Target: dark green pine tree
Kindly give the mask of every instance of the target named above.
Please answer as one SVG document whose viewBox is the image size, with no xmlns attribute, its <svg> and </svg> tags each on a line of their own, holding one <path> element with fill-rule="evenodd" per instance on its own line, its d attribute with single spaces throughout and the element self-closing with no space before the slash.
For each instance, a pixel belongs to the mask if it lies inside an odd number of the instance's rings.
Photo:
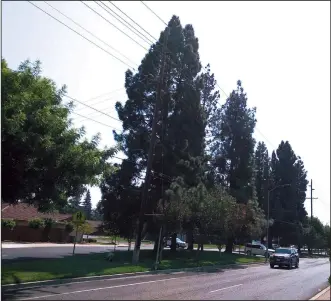
<svg viewBox="0 0 331 301">
<path fill-rule="evenodd" d="M 84 200 L 82 205 L 83 205 L 85 216 L 86 214 L 86 219 L 90 220 L 92 216 L 92 208 L 91 197 L 90 190 L 87 190 Z"/>
<path fill-rule="evenodd" d="M 116 172 L 102 179 L 100 187 L 102 195 L 101 201 L 98 204 L 97 211 L 103 215 L 104 228 L 108 233 L 126 238 L 130 241 L 133 237 L 139 212 L 141 196 L 141 190 L 139 186 L 134 185 L 132 177 L 135 173 L 134 169 L 136 168 L 134 163 L 124 159 Z"/>
<path fill-rule="evenodd" d="M 213 156 L 214 167 L 217 173 L 219 183 L 228 188 L 231 195 L 236 198 L 237 202 L 247 204 L 248 200 L 254 199 L 255 195 L 254 170 L 254 153 L 255 141 L 253 137 L 254 130 L 256 123 L 255 115 L 256 109 L 248 107 L 246 94 L 243 89 L 240 81 L 238 81 L 236 90 L 232 92 L 226 102 L 219 111 L 219 115 L 213 126 L 213 132 L 214 138 L 212 150 Z M 227 243 L 226 248 L 226 252 L 232 253 L 234 238 L 230 238 Z"/>
<path fill-rule="evenodd" d="M 199 75 L 197 82 L 200 86 L 200 104 L 202 115 L 202 125 L 205 133 L 204 137 L 203 154 L 196 158 L 196 160 L 191 160 L 189 165 L 191 169 L 194 165 L 196 169 L 192 169 L 194 177 L 199 180 L 197 182 L 193 187 L 198 187 L 201 181 L 205 187 L 210 188 L 214 187 L 215 183 L 215 177 L 214 170 L 210 164 L 208 164 L 209 158 L 208 152 L 210 140 L 210 125 L 212 122 L 217 110 L 217 105 L 220 96 L 219 92 L 216 88 L 216 81 L 214 75 L 210 71 L 210 65 L 208 64 L 205 69 L 207 71 Z M 194 211 L 194 205 L 190 209 L 192 213 L 188 218 L 184 220 L 182 226 L 184 231 L 186 231 L 187 237 L 188 249 L 193 249 L 193 231 L 199 222 L 195 217 L 200 213 Z M 199 179 L 195 176 L 199 175 Z"/>
<path fill-rule="evenodd" d="M 272 238 L 280 237 L 283 244 L 291 244 L 295 243 L 300 245 L 302 238 L 302 229 L 307 220 L 307 213 L 304 207 L 308 182 L 306 176 L 304 165 L 300 157 L 297 157 L 290 144 L 288 141 L 282 141 L 279 146 L 276 152 L 273 152 L 271 162 L 271 188 L 279 187 L 270 193 L 270 216 L 274 219 L 274 223 L 270 229 L 269 242 L 270 247 Z M 288 186 L 282 187 L 282 185 L 290 185 Z"/>
<path fill-rule="evenodd" d="M 268 150 L 264 142 L 258 142 L 257 147 L 255 153 L 255 179 L 256 193 L 257 199 L 260 207 L 264 212 L 267 216 L 267 198 L 269 186 L 270 168 L 270 159 L 268 154 Z"/>
<path fill-rule="evenodd" d="M 167 40 L 165 59 L 165 69 L 162 84 L 162 102 L 157 125 L 157 138 L 154 153 L 148 205 L 147 212 L 151 213 L 156 209 L 160 199 L 165 198 L 165 193 L 170 187 L 171 182 L 179 177 L 183 178 L 185 185 L 190 186 L 197 185 L 201 179 L 202 172 L 200 170 L 203 165 L 205 130 L 205 123 L 200 101 L 201 81 L 199 77 L 201 67 L 198 50 L 199 45 L 192 26 L 188 24 L 183 28 L 178 17 L 173 16 L 168 25 L 166 30 L 161 33 L 159 41 L 152 46 L 142 61 L 137 73 L 126 71 L 125 85 L 128 99 L 124 105 L 117 103 L 116 108 L 119 118 L 123 123 L 123 133 L 115 133 L 115 140 L 121 143 L 123 151 L 130 161 L 136 163 L 131 175 L 132 183 L 138 181 L 138 177 L 142 175 L 146 167 L 153 115 L 156 98 L 156 92 L 162 60 L 162 52 L 163 44 Z M 150 218 L 148 228 L 151 233 L 158 231 Z"/>
</svg>

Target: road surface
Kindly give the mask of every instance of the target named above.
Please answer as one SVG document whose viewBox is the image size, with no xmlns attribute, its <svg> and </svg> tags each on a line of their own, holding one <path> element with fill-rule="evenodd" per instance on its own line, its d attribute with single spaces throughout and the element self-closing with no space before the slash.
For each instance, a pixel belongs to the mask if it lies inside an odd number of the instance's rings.
<svg viewBox="0 0 331 301">
<path fill-rule="evenodd" d="M 40 258 L 59 258 L 70 255 L 72 254 L 73 244 L 67 244 L 63 245 L 59 244 L 43 244 L 43 246 L 30 244 L 2 244 L 2 260 L 10 260 L 17 259 L 24 260 Z M 80 245 L 76 245 L 75 254 L 82 254 L 95 253 L 106 252 L 114 249 L 114 245 Z M 144 250 L 153 249 L 153 244 L 142 244 L 140 249 Z M 126 246 L 117 246 L 115 251 L 125 251 L 129 248 Z M 204 251 L 218 251 L 218 249 L 205 248 Z M 237 248 L 233 253 L 239 253 Z M 241 249 L 241 253 L 243 253 L 243 249 Z M 132 249 L 134 246 L 132 244 Z"/>
<path fill-rule="evenodd" d="M 2 260 L 8 260 L 19 259 L 24 260 L 40 258 L 58 258 L 70 255 L 72 255 L 73 245 L 52 245 L 48 246 L 46 245 L 38 247 L 38 246 L 25 245 L 24 247 L 15 247 L 15 245 L 11 245 L 10 248 L 6 247 L 2 247 Z M 75 254 L 82 254 L 95 253 L 106 252 L 115 248 L 111 245 L 76 245 Z M 141 248 L 142 250 L 153 249 L 153 245 L 142 245 Z M 126 251 L 129 247 L 116 247 L 116 251 Z M 206 251 L 217 251 L 217 249 L 211 249 L 205 248 Z"/>
<path fill-rule="evenodd" d="M 299 269 L 290 270 L 277 268 L 271 269 L 268 264 L 248 267 L 239 267 L 235 269 L 221 270 L 210 272 L 180 272 L 169 274 L 131 276 L 123 278 L 112 278 L 100 280 L 91 279 L 87 281 L 45 286 L 39 286 L 16 290 L 11 290 L 6 287 L 2 287 L 2 300 L 116 300 L 142 300 L 167 299 L 218 300 L 223 299 L 232 300 L 307 300 L 317 293 L 320 289 L 327 287 L 327 279 L 330 274 L 330 263 L 328 259 L 301 259 Z"/>
<path fill-rule="evenodd" d="M 71 255 L 73 250 L 73 245 L 68 245 L 62 246 L 60 245 L 54 246 L 43 246 L 39 247 L 35 246 L 17 247 L 6 248 L 2 247 L 2 260 L 23 259 L 50 258 L 58 258 L 66 256 Z M 75 254 L 82 254 L 95 253 L 106 252 L 115 248 L 111 245 L 76 245 Z M 141 249 L 153 249 L 153 245 L 149 246 L 141 246 Z M 125 250 L 129 249 L 126 247 L 116 247 L 117 251 Z"/>
</svg>

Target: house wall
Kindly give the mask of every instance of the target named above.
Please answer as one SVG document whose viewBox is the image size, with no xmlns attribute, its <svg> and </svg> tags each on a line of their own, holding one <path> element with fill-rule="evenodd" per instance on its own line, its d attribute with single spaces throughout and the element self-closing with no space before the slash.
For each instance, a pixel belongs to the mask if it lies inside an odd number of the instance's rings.
<svg viewBox="0 0 331 301">
<path fill-rule="evenodd" d="M 64 230 L 64 225 L 60 224 L 55 224 L 50 230 L 48 234 L 44 229 L 33 229 L 29 227 L 27 221 L 16 221 L 16 225 L 13 230 L 6 228 L 1 228 L 1 241 L 9 240 L 10 241 L 33 242 L 60 242 L 64 243 L 67 242 L 72 242 L 71 235 Z"/>
</svg>

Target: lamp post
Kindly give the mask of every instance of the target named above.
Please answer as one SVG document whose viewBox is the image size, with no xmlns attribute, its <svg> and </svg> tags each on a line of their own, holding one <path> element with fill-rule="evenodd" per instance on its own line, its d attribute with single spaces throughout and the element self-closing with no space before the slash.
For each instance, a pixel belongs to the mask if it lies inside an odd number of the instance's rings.
<svg viewBox="0 0 331 301">
<path fill-rule="evenodd" d="M 282 184 L 284 185 L 279 185 L 273 188 L 268 190 L 267 207 L 267 239 L 266 244 L 267 248 L 266 255 L 266 262 L 267 260 L 269 251 L 268 253 L 269 232 L 269 224 L 270 214 L 269 210 L 270 204 L 270 193 L 276 189 L 285 187 L 290 186 L 292 185 L 290 184 Z"/>
</svg>

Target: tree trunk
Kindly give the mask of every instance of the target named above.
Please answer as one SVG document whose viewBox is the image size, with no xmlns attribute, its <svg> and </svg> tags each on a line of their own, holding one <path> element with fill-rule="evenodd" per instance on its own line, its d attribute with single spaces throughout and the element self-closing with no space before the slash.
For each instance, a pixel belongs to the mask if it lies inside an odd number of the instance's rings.
<svg viewBox="0 0 331 301">
<path fill-rule="evenodd" d="M 233 248 L 234 239 L 232 236 L 230 239 L 229 237 L 226 244 L 225 253 L 227 253 L 232 254 Z"/>
<path fill-rule="evenodd" d="M 177 233 L 174 233 L 171 238 L 171 252 L 176 252 L 177 248 L 176 243 Z"/>
<path fill-rule="evenodd" d="M 154 253 L 156 254 L 158 245 L 159 235 L 157 235 L 157 236 L 154 243 L 153 252 Z"/>
<path fill-rule="evenodd" d="M 268 240 L 268 244 L 267 248 L 272 248 L 272 235 L 269 235 Z"/>
<path fill-rule="evenodd" d="M 166 228 L 167 227 L 163 226 L 161 240 L 160 248 L 159 261 L 161 263 L 163 255 L 164 243 L 164 237 L 165 239 L 168 238 L 164 236 L 167 234 L 166 229 Z"/>
<path fill-rule="evenodd" d="M 132 240 L 130 237 L 128 240 L 128 251 L 132 250 L 131 249 L 131 244 Z"/>
<path fill-rule="evenodd" d="M 187 233 L 187 241 L 188 245 L 187 249 L 189 250 L 193 250 L 194 248 L 193 232 L 194 231 L 190 230 Z"/>
</svg>

